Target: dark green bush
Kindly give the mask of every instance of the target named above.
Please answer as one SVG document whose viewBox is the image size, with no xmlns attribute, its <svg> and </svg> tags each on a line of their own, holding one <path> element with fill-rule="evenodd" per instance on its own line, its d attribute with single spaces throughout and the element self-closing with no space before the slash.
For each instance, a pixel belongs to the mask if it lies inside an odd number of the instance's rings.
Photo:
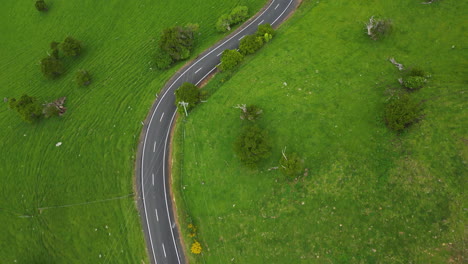
<svg viewBox="0 0 468 264">
<path fill-rule="evenodd" d="M 36 97 L 30 96 L 23 94 L 18 101 L 14 98 L 9 99 L 9 108 L 16 110 L 23 120 L 30 123 L 39 120 L 42 116 L 43 106 Z"/>
<path fill-rule="evenodd" d="M 78 71 L 75 76 L 75 82 L 80 86 L 88 86 L 91 82 L 91 77 L 89 73 L 85 70 L 82 69 Z"/>
<path fill-rule="evenodd" d="M 243 120 L 254 121 L 260 118 L 263 113 L 263 110 L 257 106 L 253 105 L 251 105 L 241 108 L 241 113 L 240 118 Z"/>
<path fill-rule="evenodd" d="M 72 37 L 68 36 L 60 46 L 62 51 L 65 56 L 76 56 L 80 54 L 82 50 L 81 42 L 77 40 Z"/>
<path fill-rule="evenodd" d="M 181 60 L 186 59 L 190 56 L 192 50 L 195 42 L 195 33 L 198 29 L 198 24 L 190 24 L 184 27 L 177 26 L 165 29 L 162 34 L 159 41 L 159 48 L 164 51 L 168 53 L 171 57 L 173 61 L 177 61 Z"/>
<path fill-rule="evenodd" d="M 176 99 L 176 105 L 178 109 L 179 113 L 185 113 L 184 107 L 183 107 L 182 103 L 186 103 L 187 105 L 185 107 L 187 111 L 189 111 L 195 107 L 200 101 L 200 91 L 197 86 L 187 82 L 185 82 L 177 89 L 175 93 Z"/>
<path fill-rule="evenodd" d="M 231 23 L 232 25 L 237 24 L 244 21 L 248 18 L 248 7 L 246 6 L 237 6 L 231 11 L 230 15 L 231 19 Z"/>
<path fill-rule="evenodd" d="M 275 31 L 271 26 L 270 24 L 263 24 L 259 26 L 258 25 L 258 29 L 256 33 L 257 36 L 260 37 L 264 38 L 265 42 L 267 42 L 275 35 Z"/>
<path fill-rule="evenodd" d="M 393 26 L 392 21 L 388 19 L 376 19 L 372 16 L 369 21 L 366 25 L 367 30 L 367 34 L 370 38 L 374 40 L 378 40 L 391 33 Z"/>
<path fill-rule="evenodd" d="M 167 69 L 172 65 L 173 61 L 172 57 L 167 52 L 163 50 L 158 47 L 154 57 L 154 61 L 155 67 L 161 70 Z"/>
<path fill-rule="evenodd" d="M 417 76 L 410 76 L 404 79 L 403 80 L 403 86 L 408 89 L 411 90 L 416 90 L 421 88 L 426 84 L 427 80 L 425 77 Z"/>
<path fill-rule="evenodd" d="M 394 131 L 399 132 L 403 131 L 407 127 L 416 122 L 420 115 L 421 109 L 420 104 L 411 97 L 406 93 L 402 94 L 391 97 L 385 106 L 384 115 L 384 119 L 386 124 L 388 128 Z"/>
<path fill-rule="evenodd" d="M 231 70 L 235 68 L 243 61 L 244 57 L 241 53 L 236 50 L 230 50 L 228 49 L 223 52 L 221 59 L 221 64 L 218 68 L 222 71 L 224 71 Z"/>
<path fill-rule="evenodd" d="M 255 35 L 248 35 L 241 39 L 239 47 L 240 52 L 244 55 L 253 54 L 263 46 L 263 38 Z"/>
<path fill-rule="evenodd" d="M 284 152 L 279 162 L 280 166 L 279 167 L 280 170 L 284 175 L 293 177 L 298 175 L 302 172 L 304 168 L 303 166 L 303 162 L 300 158 L 296 153 L 292 153 L 292 154 L 287 155 Z"/>
<path fill-rule="evenodd" d="M 254 167 L 262 160 L 270 156 L 271 152 L 271 147 L 269 141 L 267 132 L 259 127 L 258 125 L 254 124 L 245 127 L 236 141 L 234 147 L 234 149 L 239 158 L 240 158 L 241 162 L 250 167 Z"/>
<path fill-rule="evenodd" d="M 44 76 L 49 79 L 54 79 L 59 77 L 65 70 L 62 62 L 58 59 L 52 56 L 50 56 L 41 60 L 40 64 L 41 66 L 41 70 Z"/>
<path fill-rule="evenodd" d="M 37 0 L 35 3 L 35 8 L 39 11 L 47 11 L 48 9 L 48 8 L 44 0 Z"/>
</svg>

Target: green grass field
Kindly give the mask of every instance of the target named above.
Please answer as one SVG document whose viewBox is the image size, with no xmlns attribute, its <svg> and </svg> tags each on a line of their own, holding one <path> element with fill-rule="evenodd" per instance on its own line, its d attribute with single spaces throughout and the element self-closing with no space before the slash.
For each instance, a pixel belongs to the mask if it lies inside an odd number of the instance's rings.
<svg viewBox="0 0 468 264">
<path fill-rule="evenodd" d="M 0 98 L 20 97 L 24 92 L 50 101 L 66 95 L 68 112 L 61 118 L 54 118 L 35 124 L 24 123 L 16 113 L 8 109 L 6 102 L 0 109 L 0 263 L 135 263 L 148 262 L 144 241 L 134 199 L 133 179 L 136 148 L 143 122 L 157 93 L 183 62 L 164 72 L 150 70 L 150 63 L 156 40 L 163 28 L 192 22 L 200 25 L 199 41 L 193 57 L 224 36 L 215 32 L 216 18 L 238 5 L 245 4 L 254 13 L 262 7 L 264 0 L 197 1 L 193 0 L 177 1 L 62 1 L 46 0 L 50 8 L 46 13 L 37 12 L 32 1 L 3 1 L 0 16 Z M 82 41 L 84 50 L 80 57 L 65 60 L 67 73 L 58 80 L 49 81 L 42 76 L 38 63 L 47 53 L 51 41 L 62 41 L 68 34 Z M 73 81 L 76 70 L 86 68 L 93 76 L 93 83 L 87 88 L 79 88 Z M 64 142 L 59 148 L 54 145 L 58 142 Z"/>
<path fill-rule="evenodd" d="M 466 172 L 468 125 L 466 111 L 468 74 L 466 20 L 467 3 L 462 1 L 439 1 L 429 5 L 407 0 L 329 1 L 305 1 L 298 11 L 279 31 L 276 37 L 253 57 L 248 59 L 231 79 L 219 74 L 204 88 L 212 95 L 184 120 L 178 120 L 175 142 L 176 161 L 174 170 L 181 215 L 191 217 L 198 228 L 204 252 L 194 263 L 454 263 L 466 261 L 466 209 Z M 413 94 L 424 106 L 423 119 L 400 136 L 390 132 L 383 123 L 383 107 L 391 89 L 398 89 L 399 70 L 387 60 L 390 56 L 407 66 L 419 66 L 432 74 L 428 86 Z M 232 107 L 241 103 L 256 104 L 265 110 L 259 124 L 268 130 L 273 144 L 273 155 L 256 170 L 245 169 L 234 155 L 233 144 L 245 121 L 239 120 L 239 110 Z M 303 156 L 309 175 L 294 181 L 266 168 L 277 166 L 284 147 L 287 152 L 296 152 Z M 365 34 L 365 24 L 372 15 L 393 19 L 393 33 L 381 41 L 372 41 Z"/>
</svg>

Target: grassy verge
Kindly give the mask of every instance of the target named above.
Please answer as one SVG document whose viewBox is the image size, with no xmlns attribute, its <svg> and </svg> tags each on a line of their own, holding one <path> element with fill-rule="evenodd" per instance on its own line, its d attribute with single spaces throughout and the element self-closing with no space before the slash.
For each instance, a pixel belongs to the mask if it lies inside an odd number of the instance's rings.
<svg viewBox="0 0 468 264">
<path fill-rule="evenodd" d="M 1 97 L 18 97 L 25 93 L 50 101 L 66 95 L 68 112 L 61 118 L 46 120 L 34 125 L 23 123 L 15 112 L 9 110 L 6 103 L 0 109 L 0 174 L 2 182 L 0 190 L 0 259 L 6 263 L 118 263 L 135 263 L 148 262 L 141 228 L 135 205 L 132 183 L 137 142 L 141 129 L 141 123 L 160 89 L 184 61 L 165 71 L 153 71 L 149 65 L 160 30 L 170 26 L 196 22 L 200 25 L 199 40 L 193 57 L 224 36 L 214 31 L 217 17 L 238 5 L 247 5 L 253 13 L 262 7 L 264 0 L 223 1 L 195 1 L 189 0 L 173 2 L 149 1 L 125 1 L 101 2 L 87 1 L 48 1 L 49 11 L 42 13 L 37 12 L 32 2 L 6 1 L 0 11 L 0 91 Z M 46 56 L 51 41 L 62 41 L 68 34 L 83 42 L 84 49 L 79 58 L 65 60 L 67 71 L 63 77 L 53 81 L 46 80 L 40 73 L 39 60 Z M 73 80 L 77 69 L 87 69 L 91 74 L 94 82 L 87 88 L 77 87 Z M 61 146 L 55 147 L 56 142 L 63 142 Z"/>
<path fill-rule="evenodd" d="M 198 226 L 200 238 L 203 242 L 204 254 L 194 261 L 200 263 L 442 263 L 453 261 L 461 262 L 464 253 L 466 214 L 463 210 L 466 205 L 466 162 L 468 150 L 466 145 L 467 121 L 463 109 L 466 105 L 466 45 L 464 11 L 468 6 L 461 2 L 440 1 L 429 5 L 422 5 L 417 1 L 374 1 L 360 3 L 347 1 L 306 1 L 296 15 L 280 29 L 276 38 L 242 66 L 232 78 L 217 76 L 205 87 L 212 95 L 183 121 L 178 121 L 175 137 L 174 187 L 184 203 L 192 221 Z M 390 56 L 407 66 L 418 66 L 433 74 L 428 86 L 413 94 L 424 105 L 424 118 L 405 133 L 397 135 L 387 130 L 382 119 L 383 109 L 389 90 L 397 88 L 400 72 L 387 60 Z M 249 170 L 240 164 L 233 151 L 233 144 L 241 129 L 242 124 L 236 104 L 255 104 L 264 109 L 264 117 L 258 122 L 268 129 L 274 145 L 272 156 L 261 165 L 259 170 Z M 284 147 L 303 156 L 310 175 L 297 180 L 287 179 L 277 171 L 266 169 L 277 165 Z M 364 23 L 373 15 L 390 18 L 394 25 L 393 33 L 381 41 L 370 40 L 365 34 Z"/>
</svg>

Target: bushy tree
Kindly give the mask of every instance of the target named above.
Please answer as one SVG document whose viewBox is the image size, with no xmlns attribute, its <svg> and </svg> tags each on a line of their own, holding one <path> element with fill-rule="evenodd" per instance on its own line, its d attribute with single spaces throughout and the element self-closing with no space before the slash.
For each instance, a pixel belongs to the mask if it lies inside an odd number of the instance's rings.
<svg viewBox="0 0 468 264">
<path fill-rule="evenodd" d="M 259 37 L 255 35 L 246 35 L 240 42 L 239 49 L 242 54 L 246 55 L 255 53 L 258 50 L 263 46 L 263 37 Z"/>
<path fill-rule="evenodd" d="M 36 97 L 30 96 L 23 94 L 18 101 L 14 98 L 9 99 L 9 108 L 16 110 L 23 120 L 30 123 L 39 120 L 42 116 L 43 106 Z"/>
<path fill-rule="evenodd" d="M 81 42 L 77 40 L 72 37 L 68 36 L 60 46 L 62 51 L 65 56 L 76 56 L 80 54 L 82 49 Z"/>
<path fill-rule="evenodd" d="M 161 70 L 167 69 L 172 65 L 173 61 L 172 57 L 165 51 L 158 47 L 155 54 L 154 59 L 154 63 L 156 67 L 157 68 Z"/>
<path fill-rule="evenodd" d="M 236 50 L 232 50 L 226 49 L 223 53 L 221 57 L 221 64 L 218 68 L 222 71 L 224 71 L 231 70 L 235 68 L 242 62 L 244 57 L 241 53 Z"/>
<path fill-rule="evenodd" d="M 287 176 L 296 176 L 300 174 L 303 170 L 303 162 L 299 156 L 295 153 L 290 154 L 286 154 L 284 151 L 279 163 L 280 164 L 279 168 L 282 173 Z"/>
<path fill-rule="evenodd" d="M 420 116 L 421 108 L 418 102 L 411 98 L 407 93 L 405 93 L 391 97 L 385 106 L 384 115 L 385 122 L 388 128 L 394 131 L 399 132 L 403 131 L 407 127 L 414 123 L 418 118 Z"/>
<path fill-rule="evenodd" d="M 200 99 L 200 91 L 197 86 L 187 82 L 185 82 L 175 91 L 176 101 L 176 107 L 177 105 L 179 113 L 184 113 L 186 108 L 188 112 L 192 109 L 199 103 Z M 184 106 L 181 104 L 186 104 L 184 110 Z"/>
<path fill-rule="evenodd" d="M 426 84 L 427 80 L 425 77 L 417 76 L 410 76 L 404 79 L 403 80 L 403 86 L 408 89 L 411 90 L 417 90 L 421 88 Z"/>
<path fill-rule="evenodd" d="M 254 167 L 263 159 L 267 158 L 271 153 L 271 147 L 269 141 L 267 132 L 259 127 L 258 125 L 254 124 L 245 127 L 244 131 L 242 131 L 239 137 L 236 141 L 234 147 L 236 153 L 240 159 L 242 163 L 243 163 L 250 167 Z"/>
<path fill-rule="evenodd" d="M 263 110 L 259 107 L 255 105 L 251 105 L 247 106 L 245 104 L 243 105 L 238 105 L 237 109 L 238 108 L 241 110 L 240 119 L 244 120 L 253 121 L 254 121 L 260 118 L 263 113 Z"/>
<path fill-rule="evenodd" d="M 380 39 L 387 35 L 391 32 L 392 28 L 392 24 L 391 20 L 387 19 L 376 19 L 372 16 L 369 20 L 370 21 L 366 24 L 367 34 L 371 39 L 376 40 Z"/>
<path fill-rule="evenodd" d="M 51 104 L 47 104 L 43 109 L 43 111 L 44 117 L 48 118 L 56 116 L 58 116 L 60 112 L 56 105 Z"/>
<path fill-rule="evenodd" d="M 88 71 L 82 69 L 78 71 L 77 72 L 75 76 L 75 82 L 80 86 L 88 86 L 91 82 L 91 77 Z"/>
<path fill-rule="evenodd" d="M 241 22 L 242 22 L 248 18 L 248 7 L 246 6 L 237 6 L 232 10 L 230 14 L 231 20 L 231 24 L 237 24 Z"/>
<path fill-rule="evenodd" d="M 44 0 L 37 0 L 35 3 L 35 8 L 39 11 L 47 11 L 48 9 L 47 5 Z"/>
<path fill-rule="evenodd" d="M 159 46 L 160 49 L 168 53 L 174 61 L 182 60 L 189 57 L 194 45 L 195 41 L 195 33 L 198 29 L 198 24 L 190 24 L 184 27 L 177 26 L 165 29 L 160 37 Z"/>
<path fill-rule="evenodd" d="M 257 30 L 256 35 L 260 37 L 264 37 L 265 35 L 266 34 L 270 34 L 268 35 L 274 36 L 276 32 L 275 31 L 271 26 L 270 24 L 261 24 L 263 25 L 259 25 Z"/>
<path fill-rule="evenodd" d="M 224 14 L 220 16 L 216 23 L 216 27 L 217 31 L 222 32 L 226 32 L 231 30 L 232 19 L 230 15 L 226 14 Z"/>
<path fill-rule="evenodd" d="M 53 56 L 49 56 L 41 60 L 40 64 L 41 66 L 41 70 L 44 76 L 49 79 L 54 79 L 60 76 L 65 70 L 62 62 L 58 59 Z"/>
</svg>

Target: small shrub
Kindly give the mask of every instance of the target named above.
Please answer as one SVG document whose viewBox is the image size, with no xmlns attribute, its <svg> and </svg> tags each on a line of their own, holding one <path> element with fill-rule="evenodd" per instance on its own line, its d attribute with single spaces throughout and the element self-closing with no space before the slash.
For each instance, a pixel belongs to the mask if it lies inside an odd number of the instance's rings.
<svg viewBox="0 0 468 264">
<path fill-rule="evenodd" d="M 47 5 L 44 0 L 37 0 L 35 3 L 35 8 L 39 11 L 44 12 L 42 11 L 47 11 L 48 9 Z"/>
<path fill-rule="evenodd" d="M 201 244 L 197 241 L 195 240 L 192 244 L 191 248 L 191 252 L 196 255 L 201 254 L 202 250 Z"/>
<path fill-rule="evenodd" d="M 81 42 L 77 40 L 72 37 L 68 36 L 60 46 L 62 51 L 65 56 L 76 56 L 80 54 L 82 49 Z"/>
<path fill-rule="evenodd" d="M 419 104 L 406 93 L 391 97 L 385 106 L 384 115 L 385 122 L 388 128 L 394 131 L 399 132 L 403 131 L 407 127 L 414 123 L 418 118 L 420 114 L 421 110 Z"/>
<path fill-rule="evenodd" d="M 254 121 L 260 118 L 263 113 L 263 110 L 257 106 L 253 105 L 246 106 L 246 108 L 244 104 L 244 107 L 240 108 L 241 109 L 241 113 L 240 118 L 243 120 Z"/>
<path fill-rule="evenodd" d="M 42 117 L 43 111 L 43 106 L 36 97 L 30 96 L 23 94 L 18 101 L 14 98 L 9 99 L 9 108 L 16 110 L 23 120 L 27 122 L 31 123 L 38 120 Z"/>
<path fill-rule="evenodd" d="M 234 69 L 243 61 L 244 57 L 241 53 L 236 50 L 230 50 L 228 49 L 223 52 L 221 59 L 221 64 L 219 67 L 220 71 L 225 71 Z"/>
<path fill-rule="evenodd" d="M 282 173 L 287 176 L 291 176 L 291 177 L 299 175 L 303 170 L 303 162 L 300 158 L 296 153 L 294 153 L 287 155 L 284 152 L 279 162 L 280 165 L 279 168 Z"/>
<path fill-rule="evenodd" d="M 417 67 L 413 67 L 408 70 L 408 74 L 406 75 L 410 76 L 414 76 L 427 77 L 428 74 L 423 70 Z"/>
<path fill-rule="evenodd" d="M 41 66 L 41 70 L 44 76 L 49 79 L 55 79 L 59 77 L 65 70 L 63 64 L 60 60 L 55 57 L 51 56 L 50 56 L 41 60 L 40 64 Z"/>
<path fill-rule="evenodd" d="M 387 19 L 376 19 L 373 17 L 371 17 L 366 25 L 367 30 L 367 34 L 371 39 L 376 40 L 380 39 L 387 35 L 391 32 L 392 28 L 392 24 L 391 20 Z"/>
<path fill-rule="evenodd" d="M 82 69 L 77 72 L 75 76 L 75 82 L 80 86 L 88 86 L 91 82 L 91 77 L 90 75 L 87 71 Z"/>
<path fill-rule="evenodd" d="M 417 76 L 410 76 L 404 79 L 403 80 L 403 86 L 408 89 L 411 90 L 416 90 L 421 88 L 426 84 L 427 80 L 425 77 Z"/>
<path fill-rule="evenodd" d="M 267 158 L 271 153 L 271 147 L 268 139 L 268 135 L 266 131 L 260 128 L 257 124 L 247 126 L 242 132 L 236 141 L 234 147 L 236 153 L 240 159 L 242 163 L 250 167 L 254 167 L 263 159 Z"/>
<path fill-rule="evenodd" d="M 224 14 L 220 16 L 216 23 L 216 27 L 217 31 L 222 32 L 226 32 L 231 30 L 232 19 L 230 15 L 226 14 Z"/>
<path fill-rule="evenodd" d="M 263 37 L 259 37 L 255 35 L 246 35 L 240 42 L 239 49 L 242 54 L 246 55 L 255 53 L 258 50 L 263 46 Z"/>
<path fill-rule="evenodd" d="M 190 83 L 186 82 L 181 85 L 175 92 L 176 100 L 176 105 L 180 114 L 185 113 L 186 108 L 187 112 L 194 108 L 199 102 L 200 100 L 200 91 L 197 86 L 194 85 Z M 184 109 L 182 103 L 186 104 Z"/>
<path fill-rule="evenodd" d="M 237 24 L 241 22 L 242 22 L 248 18 L 248 7 L 246 6 L 236 6 L 231 12 L 229 16 L 231 17 L 231 24 Z"/>
<path fill-rule="evenodd" d="M 43 113 L 46 118 L 55 117 L 53 116 L 58 116 L 60 112 L 56 105 L 51 104 L 47 104 L 43 109 Z"/>
</svg>

